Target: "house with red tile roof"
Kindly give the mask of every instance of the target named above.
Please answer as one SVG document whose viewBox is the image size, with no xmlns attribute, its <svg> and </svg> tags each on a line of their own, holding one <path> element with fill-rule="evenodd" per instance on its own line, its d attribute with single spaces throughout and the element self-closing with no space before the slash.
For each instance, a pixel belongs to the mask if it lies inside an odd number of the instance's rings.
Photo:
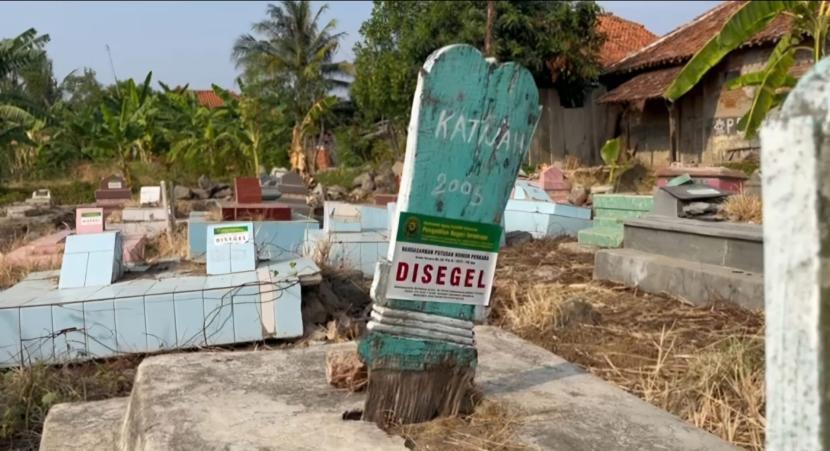
<svg viewBox="0 0 830 451">
<path fill-rule="evenodd" d="M 212 90 L 192 90 L 199 104 L 208 108 L 216 108 L 220 107 L 224 105 L 224 100 Z M 235 93 L 231 93 L 231 95 L 238 98 L 239 96 Z"/>
<path fill-rule="evenodd" d="M 790 18 L 782 15 L 775 19 L 750 39 L 728 55 L 700 81 L 696 87 L 674 103 L 667 102 L 663 94 L 690 58 L 719 32 L 727 21 L 742 5 L 744 1 L 725 1 L 702 15 L 649 44 L 609 65 L 600 80 L 609 90 L 597 99 L 600 104 L 609 106 L 616 114 L 617 126 L 611 136 L 622 136 L 626 147 L 647 164 L 657 166 L 676 161 L 688 163 L 715 164 L 731 160 L 737 160 L 758 152 L 759 146 L 757 139 L 747 140 L 737 128 L 738 120 L 750 109 L 753 93 L 751 88 L 728 90 L 724 86 L 728 80 L 762 68 L 775 44 L 792 27 Z M 798 62 L 793 74 L 800 75 L 812 64 L 806 57 Z"/>
<path fill-rule="evenodd" d="M 540 100 L 543 106 L 543 113 L 528 155 L 528 164 L 533 165 L 544 163 L 549 164 L 572 156 L 587 164 L 599 163 L 599 151 L 606 138 L 606 106 L 597 104 L 595 99 L 606 91 L 601 86 L 588 95 L 583 106 L 579 108 L 566 108 L 561 106 L 555 89 L 540 89 Z M 659 38 L 640 24 L 605 12 L 599 18 L 597 28 L 606 38 L 598 54 L 598 58 L 603 67 L 608 67 Z"/>
</svg>

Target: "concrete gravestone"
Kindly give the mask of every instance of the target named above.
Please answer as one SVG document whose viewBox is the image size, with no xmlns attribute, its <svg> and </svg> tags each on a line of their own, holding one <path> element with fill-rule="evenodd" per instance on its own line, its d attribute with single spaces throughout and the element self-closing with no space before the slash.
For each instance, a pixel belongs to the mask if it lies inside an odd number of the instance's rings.
<svg viewBox="0 0 830 451">
<path fill-rule="evenodd" d="M 160 186 L 145 186 L 140 188 L 140 202 L 141 206 L 148 205 L 154 206 L 159 204 L 161 200 L 161 190 Z"/>
<path fill-rule="evenodd" d="M 95 191 L 96 205 L 104 207 L 118 207 L 122 206 L 131 199 L 131 191 L 122 177 L 115 175 L 102 179 L 98 190 Z"/>
<path fill-rule="evenodd" d="M 362 357 L 369 367 L 369 385 L 363 419 L 376 422 L 393 421 L 408 423 L 428 420 L 436 415 L 455 414 L 474 375 L 477 357 L 472 330 L 475 305 L 487 305 L 505 205 L 533 135 L 540 112 L 537 89 L 529 71 L 512 63 L 499 65 L 485 60 L 475 48 L 463 44 L 441 48 L 429 57 L 420 73 L 412 111 L 404 166 L 388 260 L 378 265 L 372 290 L 374 305 L 367 337 L 358 345 Z M 401 272 L 404 264 L 410 265 L 406 278 Z M 419 267 L 416 282 L 412 281 L 416 263 Z"/>
<path fill-rule="evenodd" d="M 830 359 L 830 276 L 830 217 L 830 193 L 827 188 L 830 177 L 830 108 L 830 59 L 824 58 L 802 77 L 783 105 L 777 119 L 767 122 L 761 131 L 763 208 L 766 333 L 766 449 L 774 451 L 795 450 L 825 450 L 830 448 L 830 435 L 827 422 L 830 417 L 830 374 L 827 370 Z"/>
<path fill-rule="evenodd" d="M 50 190 L 46 189 L 38 189 L 32 193 L 31 198 L 26 200 L 26 203 L 33 205 L 40 206 L 45 206 L 47 207 L 52 205 L 52 201 L 51 194 Z"/>
<path fill-rule="evenodd" d="M 541 172 L 539 181 L 542 187 L 556 203 L 566 203 L 570 192 L 571 185 L 565 178 L 563 171 L 559 168 L 555 166 L 549 166 Z"/>
<path fill-rule="evenodd" d="M 95 233 L 99 233 L 104 231 L 104 210 L 101 208 L 76 208 L 76 233 L 80 234 Z"/>
</svg>

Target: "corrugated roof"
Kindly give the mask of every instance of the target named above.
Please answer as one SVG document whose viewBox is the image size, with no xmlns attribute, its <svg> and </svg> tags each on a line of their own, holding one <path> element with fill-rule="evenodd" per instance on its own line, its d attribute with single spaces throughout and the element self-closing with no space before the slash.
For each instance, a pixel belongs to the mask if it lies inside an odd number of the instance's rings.
<svg viewBox="0 0 830 451">
<path fill-rule="evenodd" d="M 607 36 L 600 51 L 599 60 L 603 67 L 607 67 L 656 40 L 658 36 L 646 29 L 644 25 L 618 17 L 610 13 L 599 16 L 598 30 Z"/>
<path fill-rule="evenodd" d="M 692 21 L 679 27 L 656 41 L 631 54 L 609 67 L 606 73 L 622 73 L 634 71 L 645 68 L 680 64 L 689 59 L 720 31 L 729 18 L 737 11 L 746 0 L 725 1 Z M 763 30 L 759 32 L 748 41 L 742 45 L 742 47 L 759 45 L 774 42 L 789 30 L 791 23 L 791 18 L 780 14 Z"/>
<path fill-rule="evenodd" d="M 682 68 L 682 66 L 674 66 L 672 67 L 649 71 L 637 75 L 618 86 L 614 89 L 604 94 L 598 98 L 598 103 L 609 103 L 631 101 L 662 97 L 665 91 L 675 78 Z"/>
</svg>

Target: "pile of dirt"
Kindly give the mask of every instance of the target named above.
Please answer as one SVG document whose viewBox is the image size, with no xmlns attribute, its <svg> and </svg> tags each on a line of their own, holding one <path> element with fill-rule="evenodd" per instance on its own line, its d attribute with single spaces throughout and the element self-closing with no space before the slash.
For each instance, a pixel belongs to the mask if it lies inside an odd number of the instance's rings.
<svg viewBox="0 0 830 451">
<path fill-rule="evenodd" d="M 638 396 L 737 445 L 752 449 L 762 449 L 764 435 L 764 366 L 763 313 L 748 311 L 724 302 L 701 307 L 665 295 L 653 295 L 612 283 L 592 281 L 593 255 L 589 253 L 574 253 L 562 245 L 569 240 L 538 240 L 503 250 L 499 256 L 491 322 L 547 349 Z"/>
</svg>

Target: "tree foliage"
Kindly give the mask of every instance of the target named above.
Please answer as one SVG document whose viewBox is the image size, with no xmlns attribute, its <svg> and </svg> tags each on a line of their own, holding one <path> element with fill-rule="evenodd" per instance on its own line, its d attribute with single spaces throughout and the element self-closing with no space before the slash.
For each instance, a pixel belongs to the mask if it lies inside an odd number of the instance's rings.
<svg viewBox="0 0 830 451">
<path fill-rule="evenodd" d="M 401 131 L 407 121 L 419 69 L 430 53 L 443 46 L 455 43 L 467 43 L 483 49 L 486 17 L 486 1 L 465 1 L 445 2 L 415 1 L 409 2 L 375 1 L 371 17 L 361 27 L 361 40 L 355 46 L 355 64 L 356 76 L 352 89 L 352 95 L 365 119 L 370 121 L 391 120 Z M 600 67 L 597 57 L 604 38 L 596 29 L 600 8 L 593 2 L 544 2 L 496 1 L 496 16 L 493 27 L 493 50 L 496 58 L 503 61 L 515 61 L 529 68 L 540 86 L 556 87 L 566 106 L 580 106 L 587 86 L 599 75 Z"/>
</svg>

